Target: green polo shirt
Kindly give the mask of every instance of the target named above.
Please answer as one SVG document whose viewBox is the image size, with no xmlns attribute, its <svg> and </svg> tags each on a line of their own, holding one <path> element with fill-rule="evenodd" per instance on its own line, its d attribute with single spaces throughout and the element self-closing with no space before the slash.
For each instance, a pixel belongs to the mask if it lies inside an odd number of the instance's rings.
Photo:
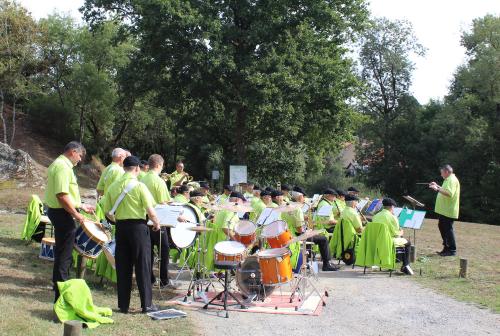
<svg viewBox="0 0 500 336">
<path fill-rule="evenodd" d="M 253 197 L 250 203 L 254 211 L 252 212 L 250 212 L 249 218 L 251 219 L 250 220 L 255 222 L 259 217 L 265 207 L 266 207 L 262 200 L 258 197 Z"/>
<path fill-rule="evenodd" d="M 336 219 L 335 218 L 333 212 L 333 207 L 332 210 L 329 215 L 330 216 L 324 216 L 314 215 L 314 219 L 315 227 L 318 229 L 322 229 L 326 227 L 328 228 L 333 226 L 327 223 L 327 221 Z M 317 210 L 318 212 L 322 207 L 327 206 L 331 206 L 332 204 L 331 202 L 325 199 L 323 199 L 318 203 Z"/>
<path fill-rule="evenodd" d="M 399 235 L 400 228 L 398 219 L 389 211 L 389 210 L 385 209 L 380 210 L 377 214 L 373 216 L 372 221 L 372 222 L 385 224 L 387 226 L 392 237 L 398 237 Z"/>
<path fill-rule="evenodd" d="M 167 189 L 165 181 L 156 173 L 152 171 L 148 171 L 150 172 L 145 173 L 143 177 L 138 179 L 147 186 L 148 189 L 151 193 L 154 199 L 156 204 L 160 204 L 168 202 L 171 200 L 168 189 Z"/>
<path fill-rule="evenodd" d="M 215 217 L 214 224 L 216 228 L 227 228 L 234 231 L 234 229 L 239 220 L 238 214 L 234 212 L 226 210 L 222 210 L 217 213 Z"/>
<path fill-rule="evenodd" d="M 339 202 L 339 200 L 335 199 L 332 204 L 333 208 L 332 210 L 334 218 L 337 220 L 340 219 L 341 214 L 342 212 L 345 208 L 345 202 Z"/>
<path fill-rule="evenodd" d="M 341 220 L 345 223 L 349 223 L 355 230 L 362 227 L 361 217 L 360 216 L 356 209 L 350 207 L 346 207 L 343 211 L 341 215 Z"/>
<path fill-rule="evenodd" d="M 98 190 L 102 190 L 104 194 L 106 193 L 110 185 L 114 182 L 124 174 L 124 170 L 123 169 L 118 163 L 114 162 L 112 162 L 112 163 L 108 165 L 102 173 L 96 188 Z"/>
<path fill-rule="evenodd" d="M 223 193 L 223 194 L 220 195 L 218 203 L 221 204 L 225 203 L 229 200 L 229 196 L 231 195 L 227 195 Z"/>
<path fill-rule="evenodd" d="M 189 200 L 182 194 L 178 194 L 174 197 L 173 201 L 177 203 L 180 203 L 185 204 L 189 202 Z"/>
<path fill-rule="evenodd" d="M 155 201 L 145 184 L 139 182 L 124 198 L 116 210 L 115 215 L 116 220 L 135 219 L 146 219 L 146 210 L 155 206 Z M 129 173 L 126 173 L 116 181 L 109 187 L 108 191 L 101 200 L 101 204 L 104 212 L 107 213 L 112 209 L 117 199 L 124 189 L 132 179 L 137 179 Z"/>
<path fill-rule="evenodd" d="M 138 175 L 138 180 L 141 181 L 148 172 L 143 171 L 141 170 Z"/>
<path fill-rule="evenodd" d="M 61 155 L 48 167 L 48 180 L 45 193 L 45 202 L 49 208 L 62 208 L 56 196 L 57 194 L 62 193 L 69 195 L 71 201 L 74 207 L 77 208 L 81 206 L 81 202 L 79 190 L 76 177 L 73 170 L 73 164 L 65 155 Z"/>
<path fill-rule="evenodd" d="M 451 194 L 451 198 L 440 193 L 437 194 L 435 206 L 435 212 L 444 216 L 455 219 L 458 219 L 459 213 L 460 187 L 460 183 L 455 174 L 452 174 L 446 178 L 443 183 L 442 188 L 449 192 Z"/>
<path fill-rule="evenodd" d="M 297 229 L 303 225 L 305 221 L 304 219 L 304 215 L 301 208 L 300 208 L 290 212 L 286 212 L 281 215 L 283 220 L 286 221 L 289 230 L 292 234 L 294 236 L 296 235 Z"/>
</svg>

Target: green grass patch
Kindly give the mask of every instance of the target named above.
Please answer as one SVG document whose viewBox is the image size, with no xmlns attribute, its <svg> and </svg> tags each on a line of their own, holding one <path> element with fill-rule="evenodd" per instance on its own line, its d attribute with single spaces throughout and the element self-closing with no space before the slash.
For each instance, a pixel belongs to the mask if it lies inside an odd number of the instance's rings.
<svg viewBox="0 0 500 336">
<path fill-rule="evenodd" d="M 63 324 L 53 322 L 53 295 L 51 279 L 52 269 L 52 262 L 38 259 L 39 243 L 27 243 L 19 239 L 24 219 L 23 215 L 9 215 L 0 214 L 0 221 L 0 287 L 0 309 L 2 317 L 0 321 L 0 335 L 63 335 Z M 191 317 L 167 321 L 154 321 L 145 315 L 139 313 L 140 303 L 137 290 L 133 292 L 131 305 L 132 313 L 125 315 L 116 312 L 117 300 L 116 290 L 113 284 L 105 282 L 101 284 L 99 278 L 95 277 L 91 271 L 87 271 L 86 280 L 92 292 L 94 304 L 112 308 L 115 323 L 111 325 L 102 325 L 92 330 L 84 330 L 84 335 L 194 335 L 194 322 Z M 153 296 L 157 305 L 164 306 L 163 300 L 158 300 L 159 294 L 155 292 Z"/>
</svg>

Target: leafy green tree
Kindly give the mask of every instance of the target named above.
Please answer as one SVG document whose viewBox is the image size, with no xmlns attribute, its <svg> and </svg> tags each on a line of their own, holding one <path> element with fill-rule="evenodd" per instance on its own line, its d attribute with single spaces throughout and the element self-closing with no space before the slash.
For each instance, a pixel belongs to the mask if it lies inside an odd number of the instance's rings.
<svg viewBox="0 0 500 336">
<path fill-rule="evenodd" d="M 283 157 L 289 158 L 288 163 L 306 159 L 302 152 L 327 152 L 336 150 L 342 142 L 349 138 L 353 130 L 351 119 L 353 112 L 348 101 L 358 87 L 346 46 L 354 32 L 361 31 L 368 13 L 362 0 L 354 0 L 333 2 L 327 1 L 195 1 L 135 0 L 129 1 L 87 0 L 83 9 L 86 19 L 92 24 L 99 24 L 111 18 L 122 20 L 126 32 L 138 40 L 137 56 L 142 65 L 147 83 L 140 83 L 141 88 L 148 88 L 157 93 L 156 104 L 164 110 L 173 122 L 174 131 L 184 132 L 183 137 L 175 137 L 174 157 L 198 157 L 199 144 L 210 142 L 215 150 L 222 149 L 224 170 L 231 164 L 246 164 L 263 179 L 278 180 L 283 172 L 279 169 L 261 170 L 262 166 L 279 167 Z M 303 174 L 302 165 L 284 165 L 292 172 Z M 192 162 L 198 166 L 204 166 L 203 162 Z"/>
</svg>

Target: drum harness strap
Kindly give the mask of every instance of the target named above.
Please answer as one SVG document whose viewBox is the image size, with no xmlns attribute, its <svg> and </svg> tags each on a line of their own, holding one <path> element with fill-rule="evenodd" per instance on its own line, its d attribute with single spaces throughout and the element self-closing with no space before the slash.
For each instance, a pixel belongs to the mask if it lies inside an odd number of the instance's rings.
<svg viewBox="0 0 500 336">
<path fill-rule="evenodd" d="M 121 203 L 127 194 L 131 191 L 138 185 L 138 181 L 134 179 L 127 184 L 115 202 L 113 208 L 109 211 L 108 215 L 114 218 L 114 215 L 118 207 Z"/>
</svg>

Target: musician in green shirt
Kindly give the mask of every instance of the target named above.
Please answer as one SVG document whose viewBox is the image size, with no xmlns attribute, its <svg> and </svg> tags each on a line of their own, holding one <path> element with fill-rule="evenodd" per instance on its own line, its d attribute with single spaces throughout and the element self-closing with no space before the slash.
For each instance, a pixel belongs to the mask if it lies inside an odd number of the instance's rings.
<svg viewBox="0 0 500 336">
<path fill-rule="evenodd" d="M 435 211 L 439 216 L 438 226 L 443 242 L 443 250 L 438 253 L 442 256 L 452 256 L 456 255 L 456 244 L 453 226 L 454 220 L 458 219 L 459 214 L 460 192 L 460 183 L 456 176 L 453 172 L 453 168 L 449 165 L 445 165 L 440 170 L 441 176 L 444 180 L 443 185 L 439 186 L 436 182 L 431 182 L 428 187 L 437 192 L 435 207 Z"/>
<path fill-rule="evenodd" d="M 318 211 L 325 206 L 332 206 L 332 210 L 329 212 L 328 216 L 321 216 L 315 215 L 314 220 L 316 229 L 324 229 L 329 232 L 333 232 L 334 227 L 337 222 L 334 215 L 333 208 L 336 204 L 336 198 L 338 194 L 334 189 L 328 188 L 324 190 L 321 201 L 318 203 L 317 210 Z"/>
<path fill-rule="evenodd" d="M 142 179 L 146 174 L 149 170 L 149 168 L 148 161 L 145 160 L 141 160 L 140 170 L 141 168 L 141 170 L 138 177 L 138 180 L 141 181 Z"/>
<path fill-rule="evenodd" d="M 105 169 L 102 173 L 99 180 L 96 188 L 99 196 L 103 196 L 111 184 L 124 174 L 123 167 L 123 162 L 126 157 L 130 156 L 129 152 L 121 148 L 115 148 L 112 152 L 112 161 Z"/>
<path fill-rule="evenodd" d="M 177 188 L 178 192 L 176 196 L 174 197 L 173 201 L 176 203 L 180 203 L 185 204 L 189 202 L 189 195 L 190 193 L 189 188 L 187 185 L 183 185 Z"/>
<path fill-rule="evenodd" d="M 152 303 L 151 264 L 151 244 L 146 219 L 146 213 L 152 222 L 154 231 L 160 230 L 160 224 L 154 209 L 155 202 L 146 185 L 136 180 L 140 170 L 140 160 L 134 156 L 129 156 L 124 161 L 125 174 L 112 184 L 103 198 L 102 203 L 104 212 L 108 214 L 114 210 L 114 216 L 116 220 L 116 249 L 115 256 L 116 264 L 118 299 L 118 307 L 122 313 L 128 313 L 132 286 L 132 271 L 135 267 L 136 282 L 138 286 L 142 310 L 145 313 L 158 310 Z M 125 197 L 121 198 L 122 193 Z"/>
</svg>

